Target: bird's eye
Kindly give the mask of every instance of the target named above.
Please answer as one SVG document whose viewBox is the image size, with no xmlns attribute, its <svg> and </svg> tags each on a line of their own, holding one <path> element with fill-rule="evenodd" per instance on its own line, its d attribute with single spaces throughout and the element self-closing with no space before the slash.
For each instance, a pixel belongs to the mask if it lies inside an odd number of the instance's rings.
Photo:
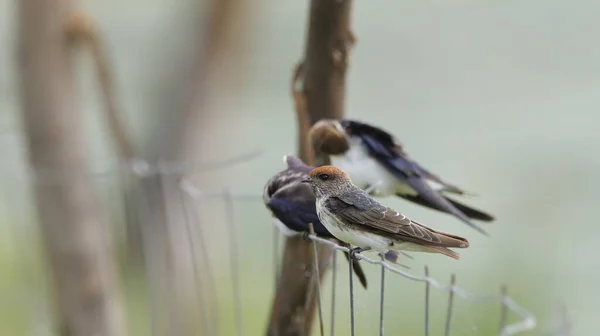
<svg viewBox="0 0 600 336">
<path fill-rule="evenodd" d="M 320 174 L 318 175 L 319 179 L 323 180 L 324 181 L 329 179 L 329 175 L 327 174 L 321 173 L 323 174 Z"/>
</svg>

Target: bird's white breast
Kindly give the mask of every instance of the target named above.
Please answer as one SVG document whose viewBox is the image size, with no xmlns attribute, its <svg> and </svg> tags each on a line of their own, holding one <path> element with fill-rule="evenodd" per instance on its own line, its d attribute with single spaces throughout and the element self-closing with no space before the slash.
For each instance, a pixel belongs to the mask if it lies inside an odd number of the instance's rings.
<svg viewBox="0 0 600 336">
<path fill-rule="evenodd" d="M 347 172 L 350 176 L 353 183 L 361 189 L 372 187 L 370 194 L 383 197 L 392 195 L 397 193 L 410 194 L 415 194 L 415 191 L 409 186 L 401 182 L 384 167 L 367 153 L 358 139 L 349 139 L 349 150 L 342 155 L 336 156 L 332 155 L 330 158 L 333 165 L 338 167 Z"/>
<path fill-rule="evenodd" d="M 324 207 L 317 203 L 318 215 L 320 220 L 330 233 L 337 238 L 354 246 L 364 248 L 368 247 L 377 252 L 385 252 L 389 250 L 391 241 L 387 238 L 367 232 L 353 229 L 343 223 L 339 223 L 335 217 Z"/>
</svg>

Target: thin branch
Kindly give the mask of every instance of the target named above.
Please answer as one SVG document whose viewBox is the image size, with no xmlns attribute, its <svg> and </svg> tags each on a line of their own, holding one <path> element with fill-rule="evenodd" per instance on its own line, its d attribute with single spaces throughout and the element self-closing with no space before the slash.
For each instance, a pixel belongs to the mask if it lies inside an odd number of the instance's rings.
<svg viewBox="0 0 600 336">
<path fill-rule="evenodd" d="M 104 103 L 106 120 L 120 156 L 123 161 L 127 162 L 135 157 L 135 152 L 133 143 L 120 118 L 121 114 L 117 106 L 117 101 L 114 86 L 114 76 L 111 71 L 107 54 L 100 34 L 96 24 L 90 17 L 85 14 L 80 12 L 72 15 L 66 26 L 65 31 L 68 41 L 74 45 L 81 45 L 88 48 L 92 57 Z"/>
<path fill-rule="evenodd" d="M 294 67 L 291 85 L 291 94 L 294 102 L 294 106 L 296 114 L 298 127 L 298 151 L 303 159 L 307 162 L 314 162 L 314 153 L 310 147 L 306 135 L 311 127 L 311 123 L 306 104 L 306 97 L 302 89 L 304 73 L 304 62 L 300 62 Z"/>
</svg>

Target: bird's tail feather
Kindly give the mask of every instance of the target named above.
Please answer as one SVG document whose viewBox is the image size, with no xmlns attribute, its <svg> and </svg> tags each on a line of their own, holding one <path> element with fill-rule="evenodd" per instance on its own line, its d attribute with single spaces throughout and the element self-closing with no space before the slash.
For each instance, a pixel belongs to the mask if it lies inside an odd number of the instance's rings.
<svg viewBox="0 0 600 336">
<path fill-rule="evenodd" d="M 459 260 L 460 258 L 459 254 L 447 248 L 439 246 L 424 246 L 424 249 L 429 252 L 434 253 L 439 253 L 445 255 L 454 259 Z"/>
<path fill-rule="evenodd" d="M 427 231 L 431 234 L 435 236 L 440 242 L 433 243 L 433 247 L 434 246 L 456 248 L 469 248 L 469 243 L 467 239 L 463 237 L 441 231 L 430 228 L 416 221 L 411 220 L 411 224 L 418 226 Z M 425 244 L 422 241 L 421 244 Z M 432 246 L 432 245 L 425 245 L 428 246 Z"/>
<path fill-rule="evenodd" d="M 399 196 L 425 206 L 451 214 L 455 216 L 474 229 L 487 236 L 490 236 L 485 230 L 474 223 L 462 212 L 458 209 L 446 198 L 440 195 L 419 178 L 409 178 L 408 181 L 409 185 L 418 192 L 419 196 L 409 196 L 398 194 Z"/>
<path fill-rule="evenodd" d="M 495 220 L 494 216 L 466 205 L 465 205 L 447 197 L 445 197 L 446 199 L 469 218 L 488 222 Z"/>
<path fill-rule="evenodd" d="M 488 222 L 495 220 L 494 216 L 479 210 L 458 202 L 446 196 L 441 196 L 444 198 L 466 216 L 472 219 L 484 221 Z M 433 204 L 427 200 L 420 196 L 416 195 L 412 195 L 396 194 L 398 196 L 418 204 L 436 210 L 448 213 L 448 210 L 442 207 L 437 204 Z"/>
<path fill-rule="evenodd" d="M 432 230 L 441 241 L 441 243 L 442 247 L 463 248 L 467 248 L 469 247 L 469 243 L 467 239 L 459 236 L 440 231 L 434 230 Z"/>
</svg>

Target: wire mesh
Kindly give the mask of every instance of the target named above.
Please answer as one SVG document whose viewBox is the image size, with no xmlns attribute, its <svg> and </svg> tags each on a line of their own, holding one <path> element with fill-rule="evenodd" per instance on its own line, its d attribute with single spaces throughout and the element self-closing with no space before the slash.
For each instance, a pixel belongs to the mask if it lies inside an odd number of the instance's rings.
<svg viewBox="0 0 600 336">
<path fill-rule="evenodd" d="M 232 277 L 233 309 L 233 322 L 236 335 L 244 335 L 242 292 L 240 284 L 240 269 L 238 233 L 239 228 L 233 215 L 233 205 L 235 201 L 251 201 L 262 207 L 262 195 L 234 193 L 227 190 L 216 192 L 209 192 L 199 189 L 189 180 L 181 176 L 192 167 L 197 171 L 204 171 L 247 161 L 258 156 L 257 151 L 240 157 L 224 160 L 218 163 L 196 163 L 192 164 L 164 163 L 152 164 L 141 159 L 130 162 L 129 171 L 140 177 L 147 177 L 155 174 L 162 175 L 175 175 L 180 177 L 178 186 L 181 193 L 181 206 L 179 210 L 184 214 L 185 225 L 188 235 L 198 238 L 191 244 L 196 279 L 199 288 L 196 294 L 202 305 L 210 306 L 214 309 L 202 309 L 200 319 L 203 335 L 218 335 L 223 331 L 218 328 L 220 317 L 216 295 L 217 287 L 215 275 L 210 272 L 215 265 L 209 261 L 203 224 L 198 215 L 198 209 L 205 200 L 218 200 L 224 204 L 226 215 L 226 225 L 229 236 L 229 266 Z M 413 274 L 385 261 L 384 257 L 373 259 L 361 253 L 356 253 L 355 258 L 381 268 L 381 277 L 379 299 L 379 335 L 383 335 L 385 328 L 385 293 L 386 272 L 413 281 L 424 283 L 424 296 L 425 302 L 423 335 L 431 335 L 430 298 L 432 289 L 448 292 L 448 303 L 444 331 L 445 336 L 451 334 L 453 304 L 456 298 L 472 302 L 485 303 L 498 303 L 502 306 L 499 318 L 499 335 L 505 336 L 518 334 L 535 328 L 536 320 L 534 316 L 508 296 L 506 286 L 502 288 L 499 296 L 483 296 L 472 293 L 456 285 L 456 277 L 453 275 L 448 285 L 431 277 L 427 265 L 423 276 Z M 336 302 L 338 301 L 336 255 L 334 252 L 332 266 L 332 279 L 329 335 L 336 335 Z M 65 183 L 68 179 L 59 173 L 36 172 L 34 183 Z M 313 242 L 313 249 L 319 244 L 327 244 L 336 251 L 350 253 L 349 249 L 334 242 L 317 236 L 312 232 L 306 236 Z M 277 255 L 279 251 L 279 233 L 272 236 L 273 265 L 275 272 L 275 286 L 278 282 L 277 272 L 281 269 Z M 325 334 L 322 293 L 319 285 L 315 294 L 318 306 L 319 330 L 321 335 Z M 351 262 L 349 270 L 350 299 L 350 320 L 352 335 L 355 331 L 354 322 L 353 271 Z M 521 318 L 515 323 L 508 323 L 509 311 Z M 142 200 L 139 211 L 147 216 L 150 211 Z M 97 176 L 105 176 L 114 171 L 107 170 L 93 174 Z M 146 247 L 150 244 L 146 236 L 145 253 L 153 253 Z M 313 281 L 319 281 L 319 274 L 313 274 Z M 147 274 L 150 282 L 153 278 L 152 274 Z M 151 328 L 156 333 L 156 327 Z"/>
<path fill-rule="evenodd" d="M 429 285 L 437 289 L 451 293 L 451 299 L 449 301 L 449 310 L 451 310 L 454 294 L 466 300 L 476 302 L 496 302 L 501 303 L 515 314 L 523 319 L 516 323 L 504 326 L 500 332 L 501 336 L 515 335 L 519 333 L 533 329 L 536 325 L 536 319 L 532 314 L 522 307 L 509 297 L 503 296 L 482 296 L 474 294 L 454 285 L 445 285 L 434 279 L 428 276 L 419 276 L 408 273 L 395 267 L 384 261 L 372 259 L 362 254 L 355 254 L 359 260 L 363 260 L 371 264 L 379 265 L 389 271 L 393 273 L 414 281 L 424 282 Z M 324 244 L 331 245 L 334 249 L 345 252 L 351 252 L 348 248 L 311 234 L 309 238 Z"/>
<path fill-rule="evenodd" d="M 383 300 L 385 296 L 385 273 L 389 272 L 411 280 L 425 283 L 425 322 L 424 335 L 430 335 L 429 304 L 431 287 L 449 293 L 447 312 L 444 333 L 450 336 L 453 304 L 456 296 L 468 301 L 483 303 L 500 303 L 502 307 L 500 319 L 500 326 L 499 335 L 503 336 L 514 335 L 533 329 L 536 325 L 536 319 L 532 314 L 518 304 L 511 298 L 506 295 L 504 286 L 500 296 L 483 296 L 472 293 L 456 285 L 456 277 L 453 273 L 449 286 L 429 276 L 429 271 L 426 266 L 424 276 L 420 276 L 409 273 L 394 266 L 382 259 L 376 260 L 357 252 L 355 257 L 370 264 L 379 265 L 381 269 L 380 318 L 379 334 L 383 336 L 384 326 L 384 307 Z M 224 194 L 206 193 L 196 188 L 190 183 L 183 180 L 186 190 L 191 197 L 228 197 L 243 200 L 254 199 L 258 200 L 263 198 L 259 195 L 236 194 Z M 306 236 L 316 243 L 326 244 L 338 251 L 350 253 L 349 249 L 334 242 L 317 236 L 313 233 Z M 354 334 L 354 317 L 353 278 L 352 262 L 349 269 L 350 305 L 350 321 L 352 334 Z M 331 322 L 330 335 L 335 335 L 335 326 L 334 322 L 336 293 L 333 289 L 332 293 Z M 510 324 L 506 324 L 508 310 L 521 317 L 520 321 Z M 323 332 L 323 317 L 320 294 L 318 292 L 319 318 L 321 335 Z M 334 288 L 336 281 L 336 273 L 334 269 L 332 279 Z"/>
</svg>

